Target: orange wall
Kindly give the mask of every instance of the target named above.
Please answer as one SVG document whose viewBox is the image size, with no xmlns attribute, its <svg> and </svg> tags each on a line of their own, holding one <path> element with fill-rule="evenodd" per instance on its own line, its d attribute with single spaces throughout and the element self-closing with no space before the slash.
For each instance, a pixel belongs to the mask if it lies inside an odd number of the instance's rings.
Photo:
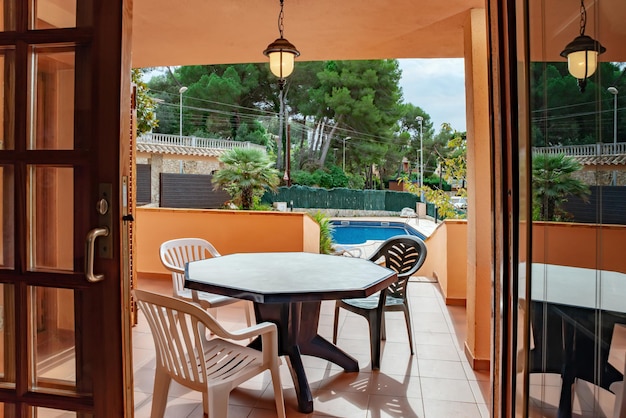
<svg viewBox="0 0 626 418">
<path fill-rule="evenodd" d="M 534 222 L 532 233 L 532 261 L 536 262 L 617 271 L 626 273 L 626 262 L 624 262 L 623 247 L 626 240 L 626 226 L 610 225 L 595 225 L 574 223 Z M 445 220 L 427 239 L 428 256 L 418 274 L 429 277 L 437 277 L 441 289 L 447 304 L 459 304 L 466 299 L 467 312 L 473 311 L 477 322 L 473 325 L 477 329 L 491 328 L 491 303 L 483 303 L 471 293 L 471 284 L 468 280 L 468 261 L 467 248 L 472 246 L 468 242 L 467 223 L 463 220 Z M 490 334 L 483 332 L 476 332 L 465 341 L 468 350 L 470 343 L 482 351 L 490 350 Z M 477 351 L 470 350 L 468 358 L 472 359 L 475 368 L 486 368 L 483 358 L 475 355 Z M 489 300 L 493 299 L 492 291 L 488 289 L 483 291 Z M 478 257 L 489 256 L 481 253 Z"/>
<path fill-rule="evenodd" d="M 228 254 L 238 252 L 269 252 L 290 251 L 319 252 L 319 226 L 307 213 L 247 211 L 206 210 L 188 209 L 149 208 L 138 208 L 136 212 L 136 254 L 137 273 L 168 274 L 160 262 L 159 253 L 159 245 L 166 240 L 183 237 L 197 237 L 206 239 L 212 243 L 221 254 Z"/>
<path fill-rule="evenodd" d="M 427 237 L 425 241 L 427 248 L 427 256 L 424 263 L 417 273 L 418 275 L 433 278 L 437 278 L 444 295 L 447 288 L 447 257 L 446 253 L 447 235 L 447 231 L 446 222 L 444 221 L 433 231 L 431 235 Z"/>
<path fill-rule="evenodd" d="M 489 341 L 491 334 L 492 311 L 481 307 L 492 305 L 493 246 L 491 232 L 493 224 L 492 217 L 492 175 L 493 165 L 490 139 L 492 122 L 489 101 L 492 88 L 489 75 L 489 53 L 487 37 L 488 32 L 487 17 L 484 9 L 472 9 L 467 12 L 464 24 L 464 46 L 466 97 L 467 144 L 467 173 L 468 211 L 466 274 L 466 298 L 467 336 L 465 350 L 469 360 L 474 368 L 487 369 L 492 350 Z"/>
<path fill-rule="evenodd" d="M 626 226 L 547 222 L 533 222 L 532 231 L 532 262 L 616 271 L 626 273 L 626 263 L 624 253 L 624 246 L 626 242 Z"/>
<path fill-rule="evenodd" d="M 428 277 L 436 277 L 445 298 L 447 304 L 459 305 L 465 303 L 467 288 L 467 220 L 445 220 L 426 240 L 428 252 L 426 260 L 418 274 Z"/>
</svg>

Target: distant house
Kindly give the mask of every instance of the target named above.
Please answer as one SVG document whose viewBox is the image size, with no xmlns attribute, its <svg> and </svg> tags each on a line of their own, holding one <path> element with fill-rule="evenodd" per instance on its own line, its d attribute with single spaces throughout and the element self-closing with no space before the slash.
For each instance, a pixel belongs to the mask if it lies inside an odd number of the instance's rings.
<svg viewBox="0 0 626 418">
<path fill-rule="evenodd" d="M 136 147 L 137 175 L 137 201 L 138 205 L 177 207 L 198 207 L 202 208 L 221 207 L 229 197 L 224 191 L 212 191 L 211 178 L 212 174 L 220 168 L 219 157 L 229 150 L 238 147 L 266 149 L 265 147 L 247 142 L 173 135 L 156 133 L 148 133 L 137 138 Z"/>
</svg>

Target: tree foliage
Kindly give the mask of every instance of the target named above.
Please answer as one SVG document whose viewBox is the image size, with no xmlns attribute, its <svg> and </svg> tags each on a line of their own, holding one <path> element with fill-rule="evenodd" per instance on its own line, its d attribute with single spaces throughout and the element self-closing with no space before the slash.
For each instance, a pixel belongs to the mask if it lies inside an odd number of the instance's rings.
<svg viewBox="0 0 626 418">
<path fill-rule="evenodd" d="M 563 145 L 579 145 L 600 142 L 613 142 L 613 113 L 606 110 L 612 110 L 614 96 L 607 90 L 607 86 L 616 86 L 620 92 L 626 90 L 626 77 L 621 76 L 624 71 L 616 63 L 604 62 L 600 63 L 596 74 L 589 79 L 585 92 L 581 93 L 578 88 L 576 79 L 569 74 L 566 62 L 534 62 L 530 68 L 530 108 L 533 109 L 531 116 L 531 126 L 532 144 L 537 147 Z M 617 125 L 620 131 L 618 137 L 626 136 L 626 125 L 622 123 Z M 597 80 L 603 80 L 600 85 Z"/>
<path fill-rule="evenodd" d="M 330 218 L 321 212 L 317 211 L 313 216 L 313 219 L 318 223 L 320 230 L 320 239 L 319 254 L 332 254 L 334 251 L 333 239 L 332 238 L 333 225 L 330 221 Z"/>
<path fill-rule="evenodd" d="M 449 151 L 447 157 L 442 159 L 441 167 L 444 172 L 440 174 L 448 183 L 457 183 L 457 195 L 462 196 L 466 196 L 467 192 L 465 187 L 467 174 L 467 143 L 465 133 L 454 132 L 451 139 L 447 142 L 447 148 Z"/>
<path fill-rule="evenodd" d="M 554 221 L 562 221 L 567 220 L 568 214 L 562 207 L 569 196 L 577 196 L 586 201 L 590 192 L 588 186 L 574 177 L 573 173 L 581 169 L 582 165 L 576 160 L 563 154 L 552 155 L 544 154 L 535 154 L 532 160 L 533 220 Z"/>
<path fill-rule="evenodd" d="M 254 148 L 233 148 L 224 154 L 220 160 L 225 166 L 217 171 L 213 178 L 215 189 L 222 187 L 231 195 L 235 204 L 239 205 L 244 210 L 248 210 L 252 208 L 255 199 L 260 199 L 267 188 L 275 191 L 279 183 L 279 174 L 277 170 L 273 168 L 274 163 L 269 159 L 266 153 L 261 150 Z"/>
<path fill-rule="evenodd" d="M 313 172 L 303 170 L 299 170 L 292 172 L 292 180 L 293 184 L 316 187 L 329 188 L 349 187 L 349 178 L 340 167 L 333 165 L 326 169 L 317 169 Z"/>
<path fill-rule="evenodd" d="M 325 103 L 333 113 L 334 127 L 344 128 L 348 135 L 353 131 L 351 142 L 346 151 L 348 172 L 363 173 L 366 180 L 366 187 L 373 187 L 373 167 L 385 170 L 390 164 L 395 168 L 399 164 L 404 143 L 395 140 L 399 130 L 398 121 L 402 117 L 401 92 L 399 85 L 401 74 L 396 60 L 384 60 L 380 61 L 351 61 L 337 62 L 333 65 L 328 65 L 323 73 L 319 75 L 320 79 L 326 86 Z M 320 156 L 320 162 L 325 161 L 325 152 L 331 143 L 326 143 Z"/>
<path fill-rule="evenodd" d="M 399 85 L 401 74 L 397 60 L 371 60 L 367 61 L 344 61 L 300 62 L 284 85 L 283 96 L 290 127 L 291 165 L 292 169 L 313 172 L 320 169 L 326 172 L 334 165 L 339 166 L 338 153 L 342 161 L 345 148 L 345 177 L 349 178 L 348 184 L 372 188 L 382 185 L 381 179 L 396 176 L 405 157 L 411 160 L 422 146 L 428 169 L 434 171 L 436 159 L 432 150 L 437 144 L 430 116 L 421 108 L 403 102 L 402 91 Z M 180 98 L 183 102 L 183 134 L 248 141 L 266 146 L 276 157 L 276 166 L 280 171 L 286 164 L 283 151 L 286 147 L 285 130 L 279 128 L 280 97 L 276 78 L 270 73 L 267 64 L 224 65 L 179 67 L 152 78 L 149 85 L 153 93 L 163 100 L 163 105 L 159 107 L 160 133 L 179 133 Z M 423 118 L 421 136 L 417 120 L 418 115 Z M 179 89 L 186 85 L 189 89 L 180 96 Z"/>
<path fill-rule="evenodd" d="M 131 69 L 131 81 L 136 87 L 136 100 L 137 134 L 138 136 L 151 131 L 158 126 L 158 120 L 156 116 L 157 102 L 148 93 L 149 89 L 146 83 L 143 82 L 142 77 L 142 71 L 139 69 Z"/>
<path fill-rule="evenodd" d="M 270 138 L 263 124 L 258 123 L 263 115 L 259 110 L 272 108 L 273 104 L 268 99 L 272 94 L 268 81 L 269 73 L 265 65 L 259 64 L 239 64 L 241 65 L 186 66 L 177 68 L 172 72 L 166 72 L 151 79 L 149 85 L 155 95 L 166 104 L 159 109 L 159 117 L 163 122 L 158 130 L 163 133 L 178 133 L 180 128 L 179 123 L 180 99 L 183 99 L 183 135 L 193 135 L 229 139 L 267 145 Z M 182 86 L 189 87 L 186 92 L 180 96 L 179 90 Z M 258 115 L 248 113 L 250 109 L 259 109 Z"/>
<path fill-rule="evenodd" d="M 440 167 L 442 171 L 439 175 L 449 183 L 457 185 L 456 195 L 461 196 L 466 196 L 467 192 L 465 187 L 467 171 L 467 154 L 466 137 L 464 133 L 454 131 L 448 140 L 445 149 L 437 150 L 441 162 Z M 465 217 L 465 213 L 459 213 L 451 202 L 450 195 L 445 191 L 443 187 L 434 187 L 428 184 L 420 185 L 409 181 L 408 176 L 404 175 L 398 179 L 409 192 L 413 193 L 419 196 L 423 195 L 427 201 L 436 205 L 438 211 L 438 215 L 442 218 L 461 218 Z M 450 125 L 443 126 L 448 133 L 451 129 Z"/>
</svg>

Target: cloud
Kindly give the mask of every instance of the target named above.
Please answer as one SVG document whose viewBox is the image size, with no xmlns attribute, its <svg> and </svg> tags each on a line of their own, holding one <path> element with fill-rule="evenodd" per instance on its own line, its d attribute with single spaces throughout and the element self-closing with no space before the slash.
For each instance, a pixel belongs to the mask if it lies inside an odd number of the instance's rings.
<svg viewBox="0 0 626 418">
<path fill-rule="evenodd" d="M 435 130 L 439 131 L 442 123 L 448 123 L 457 131 L 466 131 L 464 59 L 400 59 L 399 64 L 402 74 L 400 85 L 403 91 L 404 101 L 420 107 L 430 115 Z"/>
</svg>

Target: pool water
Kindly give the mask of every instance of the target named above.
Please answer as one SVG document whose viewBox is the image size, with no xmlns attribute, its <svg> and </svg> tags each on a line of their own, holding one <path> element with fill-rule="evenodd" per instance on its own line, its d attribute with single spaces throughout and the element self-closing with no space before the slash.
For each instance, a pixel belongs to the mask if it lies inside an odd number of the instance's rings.
<svg viewBox="0 0 626 418">
<path fill-rule="evenodd" d="M 332 220 L 333 229 L 332 232 L 333 240 L 336 244 L 351 245 L 364 243 L 369 240 L 376 240 L 381 241 L 397 235 L 414 235 L 424 240 L 425 236 L 412 227 L 402 222 L 361 221 L 350 221 Z"/>
</svg>

